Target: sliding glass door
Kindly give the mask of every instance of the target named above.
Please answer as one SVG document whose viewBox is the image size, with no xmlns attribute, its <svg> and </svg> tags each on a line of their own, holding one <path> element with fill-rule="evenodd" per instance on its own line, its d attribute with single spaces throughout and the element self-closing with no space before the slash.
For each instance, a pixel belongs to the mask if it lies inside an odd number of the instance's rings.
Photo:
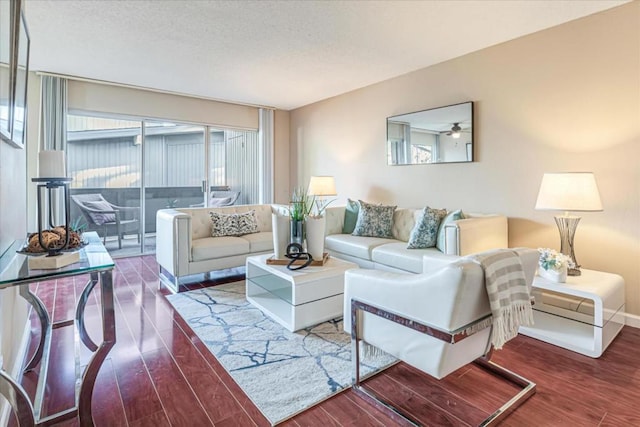
<svg viewBox="0 0 640 427">
<path fill-rule="evenodd" d="M 141 141 L 142 131 L 140 122 L 128 120 L 69 114 L 67 126 L 67 152 L 68 174 L 73 179 L 70 186 L 72 227 L 87 231 L 97 231 L 104 241 L 107 249 L 124 254 L 141 253 L 141 236 L 143 232 L 141 221 Z"/>
<path fill-rule="evenodd" d="M 152 243 L 155 239 L 155 220 L 157 211 L 161 209 L 203 206 L 204 195 L 203 190 L 203 181 L 205 177 L 205 160 L 204 151 L 205 127 L 155 121 L 145 121 L 144 144 L 144 160 L 145 218 L 146 240 Z"/>
<path fill-rule="evenodd" d="M 114 256 L 155 252 L 156 213 L 161 209 L 259 203 L 260 158 L 257 130 L 230 129 L 157 120 L 130 120 L 79 113 L 68 115 L 68 154 L 69 172 L 74 179 L 72 185 L 72 219 L 78 226 L 97 231 L 105 240 L 107 248 Z M 104 205 L 105 209 L 121 210 L 124 222 L 115 225 L 113 215 L 102 211 L 81 206 L 82 199 L 90 204 L 100 198 L 111 204 L 111 208 Z"/>
</svg>

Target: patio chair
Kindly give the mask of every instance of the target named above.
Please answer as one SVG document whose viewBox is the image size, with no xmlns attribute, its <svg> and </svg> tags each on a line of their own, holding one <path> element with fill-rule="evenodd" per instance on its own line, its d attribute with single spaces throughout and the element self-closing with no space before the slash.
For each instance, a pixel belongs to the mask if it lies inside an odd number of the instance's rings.
<svg viewBox="0 0 640 427">
<path fill-rule="evenodd" d="M 212 191 L 210 195 L 209 202 L 209 207 L 213 207 L 230 206 L 234 204 L 239 197 L 240 193 L 239 191 L 231 191 L 226 190 L 222 191 Z M 190 207 L 204 207 L 204 203 L 190 205 Z"/>
<path fill-rule="evenodd" d="M 100 194 L 79 194 L 75 195 L 71 195 L 71 199 L 79 208 L 87 222 L 90 226 L 103 234 L 103 243 L 106 244 L 106 236 L 116 234 L 118 238 L 118 248 L 122 249 L 122 240 L 125 234 L 136 234 L 138 243 L 140 243 L 140 222 L 139 218 L 140 212 L 140 207 L 128 207 L 118 206 L 109 202 Z"/>
</svg>

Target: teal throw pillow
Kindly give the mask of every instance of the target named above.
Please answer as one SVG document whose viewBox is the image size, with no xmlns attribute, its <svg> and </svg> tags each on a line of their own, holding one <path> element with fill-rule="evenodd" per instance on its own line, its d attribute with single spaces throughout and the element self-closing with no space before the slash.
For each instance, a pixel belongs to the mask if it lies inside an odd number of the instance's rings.
<svg viewBox="0 0 640 427">
<path fill-rule="evenodd" d="M 433 209 L 425 206 L 422 216 L 416 223 L 411 233 L 407 248 L 410 249 L 421 249 L 435 247 L 437 242 L 438 231 L 440 223 L 447 213 L 446 209 Z"/>
<path fill-rule="evenodd" d="M 359 210 L 359 206 L 358 202 L 348 199 L 347 204 L 345 209 L 344 222 L 342 233 L 346 234 L 350 234 L 354 231 L 356 224 Z"/>
<path fill-rule="evenodd" d="M 370 204 L 359 200 L 359 210 L 356 225 L 352 234 L 356 236 L 361 236 L 387 238 L 393 238 L 392 232 L 394 212 L 397 206 L 387 206 Z"/>
<path fill-rule="evenodd" d="M 445 225 L 448 223 L 459 220 L 464 218 L 461 210 L 458 210 L 450 212 L 445 216 L 441 222 L 439 227 L 436 246 L 441 252 L 445 253 Z"/>
</svg>

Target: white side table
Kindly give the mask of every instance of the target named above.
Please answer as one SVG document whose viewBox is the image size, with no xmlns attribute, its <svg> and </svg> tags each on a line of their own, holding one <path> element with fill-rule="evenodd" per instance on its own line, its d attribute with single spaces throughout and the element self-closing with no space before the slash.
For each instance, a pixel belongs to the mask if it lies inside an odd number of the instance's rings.
<svg viewBox="0 0 640 427">
<path fill-rule="evenodd" d="M 623 278 L 619 275 L 591 270 L 582 269 L 582 276 L 569 276 L 566 283 L 556 283 L 538 276 L 534 277 L 532 293 L 535 298 L 534 313 L 534 327 L 520 327 L 519 333 L 595 358 L 600 357 L 625 324 L 625 295 Z"/>
</svg>

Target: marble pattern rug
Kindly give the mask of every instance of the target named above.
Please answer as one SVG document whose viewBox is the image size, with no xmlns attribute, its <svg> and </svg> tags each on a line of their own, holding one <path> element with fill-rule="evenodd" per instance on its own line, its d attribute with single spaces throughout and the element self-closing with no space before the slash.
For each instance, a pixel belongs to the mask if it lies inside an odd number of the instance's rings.
<svg viewBox="0 0 640 427">
<path fill-rule="evenodd" d="M 245 285 L 244 281 L 167 296 L 169 301 L 242 389 L 273 425 L 280 422 L 318 403 L 350 386 L 352 375 L 350 337 L 342 330 L 342 320 L 331 321 L 293 333 L 269 318 L 245 299 Z M 394 363 L 394 359 L 388 355 L 380 355 L 361 361 L 361 372 L 363 376 Z"/>
</svg>

